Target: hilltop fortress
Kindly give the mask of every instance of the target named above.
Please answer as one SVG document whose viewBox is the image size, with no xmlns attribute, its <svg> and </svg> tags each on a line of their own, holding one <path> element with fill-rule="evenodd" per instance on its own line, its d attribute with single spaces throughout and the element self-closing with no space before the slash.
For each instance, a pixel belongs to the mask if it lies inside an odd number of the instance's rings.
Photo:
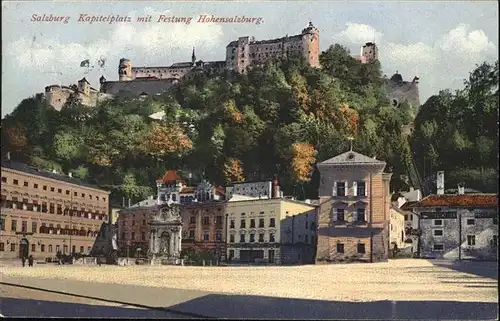
<svg viewBox="0 0 500 321">
<path fill-rule="evenodd" d="M 303 56 L 310 66 L 320 69 L 319 30 L 310 22 L 299 35 L 287 36 L 276 39 L 257 41 L 252 37 L 240 37 L 226 46 L 226 60 L 205 62 L 196 58 L 194 47 L 190 61 L 175 63 L 169 66 L 145 67 L 133 67 L 131 60 L 124 58 L 120 59 L 118 69 L 118 81 L 108 81 L 103 76 L 99 79 L 100 87 L 99 92 L 84 78 L 79 81 L 78 85 L 66 86 L 53 85 L 45 87 L 45 95 L 50 104 L 59 111 L 68 99 L 77 99 L 83 104 L 89 106 L 95 106 L 99 100 L 108 99 L 118 95 L 133 97 L 160 94 L 167 91 L 181 80 L 191 79 L 196 73 L 205 72 L 219 72 L 225 70 L 230 70 L 240 73 L 244 73 L 252 66 L 260 65 L 273 58 L 299 56 Z M 407 100 L 416 109 L 419 105 L 417 81 L 409 82 L 403 82 L 401 76 L 396 74 L 400 77 L 393 77 L 387 80 L 387 86 L 391 102 L 395 105 Z M 375 43 L 370 42 L 362 46 L 360 55 L 353 57 L 364 63 L 369 63 L 378 59 L 378 49 Z"/>
</svg>

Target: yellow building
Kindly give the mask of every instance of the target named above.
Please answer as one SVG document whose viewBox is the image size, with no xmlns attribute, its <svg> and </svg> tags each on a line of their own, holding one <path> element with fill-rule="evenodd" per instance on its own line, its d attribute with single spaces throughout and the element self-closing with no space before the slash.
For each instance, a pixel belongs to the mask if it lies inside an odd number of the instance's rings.
<svg viewBox="0 0 500 321">
<path fill-rule="evenodd" d="M 407 245 L 405 242 L 406 237 L 405 230 L 405 215 L 408 215 L 404 211 L 395 206 L 391 206 L 390 211 L 390 229 L 389 231 L 391 247 L 392 250 L 395 246 L 399 249 L 406 247 Z"/>
<path fill-rule="evenodd" d="M 227 228 L 226 234 L 227 254 L 231 262 L 264 262 L 278 264 L 287 263 L 282 259 L 286 247 L 289 253 L 286 257 L 294 257 L 294 251 L 307 243 L 311 249 L 316 245 L 316 210 L 315 206 L 301 202 L 287 199 L 273 198 L 262 199 L 249 197 L 239 197 L 235 195 L 227 204 L 226 210 Z M 291 227 L 289 223 L 285 223 L 293 217 L 304 216 L 300 220 L 303 224 Z M 307 224 L 303 221 L 307 216 Z"/>
<path fill-rule="evenodd" d="M 1 191 L 0 250 L 0 259 L 12 259 L 19 258 L 23 255 L 32 255 L 38 260 L 42 260 L 48 257 L 55 257 L 58 251 L 64 254 L 77 253 L 90 253 L 92 247 L 101 228 L 102 223 L 108 221 L 109 192 L 96 188 L 70 176 L 40 170 L 8 159 L 2 160 L 1 171 L 2 187 Z"/>
</svg>

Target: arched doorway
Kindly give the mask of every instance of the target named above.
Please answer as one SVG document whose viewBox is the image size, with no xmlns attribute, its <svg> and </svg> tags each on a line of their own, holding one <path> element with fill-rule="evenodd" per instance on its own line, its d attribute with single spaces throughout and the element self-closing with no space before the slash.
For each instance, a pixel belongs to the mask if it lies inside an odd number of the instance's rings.
<svg viewBox="0 0 500 321">
<path fill-rule="evenodd" d="M 23 238 L 20 240 L 19 253 L 19 258 L 23 258 L 23 257 L 27 258 L 29 255 L 29 241 L 26 239 L 28 238 Z"/>
</svg>

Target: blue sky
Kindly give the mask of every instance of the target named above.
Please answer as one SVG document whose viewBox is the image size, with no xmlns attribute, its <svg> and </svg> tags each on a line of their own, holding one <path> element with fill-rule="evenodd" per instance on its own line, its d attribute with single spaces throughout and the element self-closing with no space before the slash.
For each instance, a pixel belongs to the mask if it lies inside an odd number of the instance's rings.
<svg viewBox="0 0 500 321">
<path fill-rule="evenodd" d="M 280 1 L 264 2 L 118 2 L 113 3 L 93 2 L 19 2 L 3 1 L 2 6 L 2 117 L 13 110 L 22 99 L 43 91 L 45 86 L 53 84 L 70 85 L 85 76 L 95 88 L 99 88 L 98 78 L 103 75 L 109 80 L 117 80 L 118 60 L 123 57 L 131 59 L 133 66 L 166 65 L 181 61 L 190 61 L 192 46 L 196 47 L 197 58 L 205 61 L 225 59 L 225 45 L 240 36 L 253 36 L 258 40 L 281 37 L 300 33 L 310 20 L 320 31 L 320 48 L 325 51 L 331 44 L 339 43 L 349 48 L 353 54 L 358 54 L 360 45 L 374 38 L 378 45 L 383 70 L 389 77 L 397 70 L 409 81 L 417 74 L 420 79 L 420 98 L 423 103 L 427 98 L 445 88 L 461 88 L 464 80 L 477 63 L 498 60 L 498 2 L 434 2 L 416 1 L 398 2 L 394 1 L 380 2 L 345 1 L 289 2 Z M 264 18 L 260 25 L 248 23 L 197 23 L 198 16 L 204 14 L 221 17 L 242 16 Z M 131 16 L 133 23 L 83 23 L 77 21 L 80 13 L 92 15 L 110 15 Z M 136 23 L 135 18 L 148 14 L 157 17 L 162 14 L 194 18 L 189 25 L 181 23 Z M 30 22 L 33 14 L 49 14 L 71 17 L 67 24 L 59 22 Z M 89 70 L 80 67 L 80 62 L 88 58 L 93 65 L 101 57 L 106 58 L 105 67 Z"/>
</svg>

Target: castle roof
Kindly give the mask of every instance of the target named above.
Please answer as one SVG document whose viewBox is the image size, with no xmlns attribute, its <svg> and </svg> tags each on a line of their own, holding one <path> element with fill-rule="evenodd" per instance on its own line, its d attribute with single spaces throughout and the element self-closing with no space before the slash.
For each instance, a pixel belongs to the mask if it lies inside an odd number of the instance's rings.
<svg viewBox="0 0 500 321">
<path fill-rule="evenodd" d="M 193 65 L 193 63 L 191 62 L 178 62 L 180 63 L 175 63 L 170 67 L 179 68 L 188 67 L 192 67 Z"/>
<path fill-rule="evenodd" d="M 90 84 L 86 78 L 84 76 L 82 79 L 78 81 L 78 83 L 83 82 L 85 82 L 90 85 Z"/>
<path fill-rule="evenodd" d="M 372 158 L 353 151 L 349 151 L 324 161 L 317 165 L 385 165 L 386 162 Z"/>
</svg>

